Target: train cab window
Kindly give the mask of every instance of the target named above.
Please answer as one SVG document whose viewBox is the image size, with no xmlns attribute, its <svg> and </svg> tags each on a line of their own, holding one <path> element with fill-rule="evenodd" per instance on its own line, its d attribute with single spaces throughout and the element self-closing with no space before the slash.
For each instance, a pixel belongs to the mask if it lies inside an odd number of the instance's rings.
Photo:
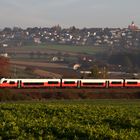
<svg viewBox="0 0 140 140">
<path fill-rule="evenodd" d="M 137 82 L 132 82 L 134 81 L 130 82 L 127 82 L 127 84 L 131 84 L 129 85 L 134 84 L 135 84 L 135 85 L 139 83 Z"/>
<path fill-rule="evenodd" d="M 105 84 L 103 83 L 93 83 L 91 82 L 87 83 L 88 82 L 82 84 L 86 86 L 86 85 L 90 85 L 97 86 Z"/>
<path fill-rule="evenodd" d="M 24 82 L 23 84 L 26 86 L 31 86 L 29 85 L 34 86 L 35 85 L 36 86 L 40 86 L 45 84 L 41 82 Z"/>
<path fill-rule="evenodd" d="M 75 84 L 75 81 L 64 81 L 64 84 Z"/>
<path fill-rule="evenodd" d="M 111 84 L 122 84 L 122 82 L 120 81 L 115 81 L 111 82 Z"/>
<path fill-rule="evenodd" d="M 7 80 L 4 80 L 3 83 L 7 83 Z"/>
<path fill-rule="evenodd" d="M 56 81 L 48 81 L 48 84 L 58 84 L 60 82 Z"/>
<path fill-rule="evenodd" d="M 15 81 L 10 81 L 9 84 L 15 84 Z"/>
</svg>

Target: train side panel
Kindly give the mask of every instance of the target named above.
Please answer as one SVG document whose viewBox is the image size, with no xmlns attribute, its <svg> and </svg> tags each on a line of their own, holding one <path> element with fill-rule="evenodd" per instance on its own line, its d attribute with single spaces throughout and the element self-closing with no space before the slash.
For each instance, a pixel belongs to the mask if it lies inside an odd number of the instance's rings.
<svg viewBox="0 0 140 140">
<path fill-rule="evenodd" d="M 24 88 L 38 88 L 53 87 L 60 87 L 61 83 L 60 79 L 22 79 L 21 82 L 21 87 Z"/>
<path fill-rule="evenodd" d="M 65 88 L 66 87 L 72 88 L 77 87 L 78 87 L 78 81 L 80 81 L 80 79 L 62 79 L 61 83 L 62 81 L 61 85 L 62 84 L 61 86 Z"/>
<path fill-rule="evenodd" d="M 134 79 L 125 79 L 125 84 L 124 82 L 125 87 L 130 88 L 136 88 L 134 87 L 140 88 L 140 80 Z"/>
<path fill-rule="evenodd" d="M 47 79 L 47 80 L 44 84 L 45 87 L 61 87 L 61 79 Z"/>
<path fill-rule="evenodd" d="M 81 79 L 81 87 L 86 88 L 105 88 L 106 86 L 106 79 Z"/>
<path fill-rule="evenodd" d="M 124 80 L 122 79 L 108 79 L 108 87 L 113 88 L 120 88 L 124 87 Z"/>
</svg>

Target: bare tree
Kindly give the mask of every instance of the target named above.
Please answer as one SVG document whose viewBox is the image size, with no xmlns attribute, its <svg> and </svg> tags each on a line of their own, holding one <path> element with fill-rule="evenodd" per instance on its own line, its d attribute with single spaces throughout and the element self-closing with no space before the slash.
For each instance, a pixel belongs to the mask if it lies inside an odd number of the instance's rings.
<svg viewBox="0 0 140 140">
<path fill-rule="evenodd" d="M 10 76 L 10 67 L 9 58 L 4 57 L 0 57 L 0 77 L 6 77 Z"/>
</svg>

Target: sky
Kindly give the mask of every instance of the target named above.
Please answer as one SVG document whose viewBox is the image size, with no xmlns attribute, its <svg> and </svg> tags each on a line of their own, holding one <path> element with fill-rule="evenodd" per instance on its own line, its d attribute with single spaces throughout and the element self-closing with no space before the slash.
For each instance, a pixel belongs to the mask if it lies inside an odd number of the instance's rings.
<svg viewBox="0 0 140 140">
<path fill-rule="evenodd" d="M 68 28 L 72 26 L 74 26 L 78 28 L 82 28 L 86 27 L 87 28 L 96 27 L 107 28 L 105 27 L 123 28 L 127 27 L 133 21 L 134 21 L 136 25 L 140 27 L 140 0 L 0 0 L 0 28 L 9 27 L 19 27 L 23 28 L 32 27 L 51 27 L 57 25 L 59 25 L 64 28 Z"/>
</svg>

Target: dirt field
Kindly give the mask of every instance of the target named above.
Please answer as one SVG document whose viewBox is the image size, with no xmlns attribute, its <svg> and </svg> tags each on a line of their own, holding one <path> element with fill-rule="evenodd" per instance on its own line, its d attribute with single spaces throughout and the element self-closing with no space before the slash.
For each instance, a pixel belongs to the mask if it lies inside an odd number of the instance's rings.
<svg viewBox="0 0 140 140">
<path fill-rule="evenodd" d="M 30 66 L 43 67 L 57 68 L 67 68 L 69 67 L 63 64 L 47 63 L 37 62 L 33 62 L 21 61 L 17 61 L 19 60 L 15 61 L 13 60 L 9 62 L 13 65 L 18 65 L 22 66 L 20 65 L 25 66 Z"/>
<path fill-rule="evenodd" d="M 51 77 L 51 75 L 53 79 L 55 77 L 59 78 L 63 77 L 64 78 L 73 78 L 77 77 L 78 79 L 79 75 L 76 71 L 75 71 L 71 69 L 69 69 L 66 65 L 60 64 L 51 63 L 39 62 L 35 62 L 29 61 L 31 62 L 23 61 L 17 61 L 19 60 L 15 61 L 16 60 L 12 61 L 11 62 L 11 66 L 13 70 L 12 71 L 12 76 L 16 75 L 18 77 L 15 78 L 19 77 L 26 78 L 28 77 L 28 75 L 35 78 L 39 76 L 42 77 Z M 31 70 L 27 71 L 28 70 L 25 70 L 29 68 L 31 68 Z M 36 77 L 33 76 L 37 75 L 36 76 Z M 15 73 L 16 70 L 16 74 Z"/>
<path fill-rule="evenodd" d="M 41 77 L 47 77 L 50 78 L 48 77 L 53 78 L 62 78 L 62 75 L 50 72 L 39 69 L 36 69 L 32 72 L 35 74 L 40 76 Z"/>
</svg>

